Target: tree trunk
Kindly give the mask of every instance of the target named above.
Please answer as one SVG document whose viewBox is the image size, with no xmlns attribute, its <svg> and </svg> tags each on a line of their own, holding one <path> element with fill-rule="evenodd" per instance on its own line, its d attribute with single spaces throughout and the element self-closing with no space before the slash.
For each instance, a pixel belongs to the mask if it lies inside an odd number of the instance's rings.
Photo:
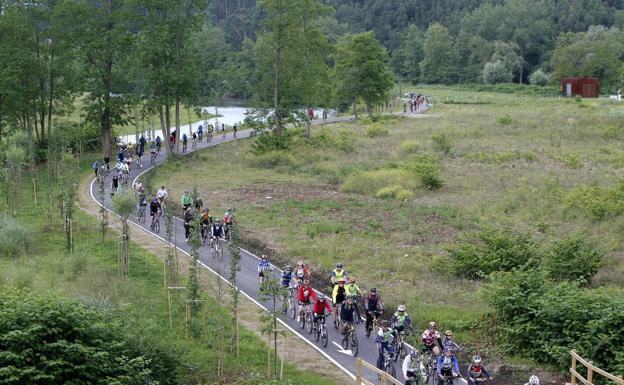
<svg viewBox="0 0 624 385">
<path fill-rule="evenodd" d="M 282 132 L 281 117 L 279 109 L 280 91 L 281 59 L 281 47 L 277 46 L 275 54 L 275 66 L 274 99 L 274 104 L 275 126 L 275 133 L 280 136 Z"/>
<path fill-rule="evenodd" d="M 353 104 L 353 111 L 354 117 L 356 121 L 358 120 L 357 109 L 357 104 L 355 100 L 354 99 L 352 106 Z"/>
<path fill-rule="evenodd" d="M 53 65 L 54 57 L 54 50 L 52 46 L 51 51 L 50 66 L 49 85 L 48 108 L 48 135 L 47 137 L 49 143 L 50 139 L 50 134 L 52 126 L 53 101 L 54 93 L 54 69 Z M 43 137 L 43 132 L 42 135 Z"/>
<path fill-rule="evenodd" d="M 182 139 L 181 129 L 180 122 L 180 100 L 178 96 L 176 96 L 175 107 L 175 114 L 176 136 L 176 150 L 175 152 L 179 154 L 180 152 L 180 142 Z"/>
<path fill-rule="evenodd" d="M 182 136 L 180 130 L 180 93 L 179 84 L 180 83 L 176 84 L 175 107 L 175 114 L 176 136 L 176 153 L 180 153 L 179 149 Z M 176 27 L 175 53 L 176 51 L 176 73 L 178 76 L 178 81 L 179 83 L 181 68 L 180 69 L 181 52 L 182 38 L 180 29 L 181 27 L 179 20 Z"/>
<path fill-rule="evenodd" d="M 110 113 L 110 105 L 109 107 L 110 99 L 110 94 L 107 92 L 104 96 L 104 107 L 102 111 L 101 118 L 102 142 L 102 148 L 104 157 L 110 159 L 111 155 L 111 136 Z"/>
<path fill-rule="evenodd" d="M 2 105 L 4 100 L 4 96 L 0 94 L 0 145 L 2 145 L 3 141 L 2 136 L 3 138 L 3 114 Z"/>
<path fill-rule="evenodd" d="M 371 119 L 372 121 L 373 117 L 373 112 L 372 105 L 368 102 L 366 103 L 367 111 L 367 112 L 369 116 Z"/>
<path fill-rule="evenodd" d="M 170 148 L 170 131 L 165 119 L 164 112 L 165 111 L 163 111 L 165 107 L 161 105 L 160 107 L 159 105 L 159 116 L 162 134 L 163 136 L 163 142 L 165 146 L 166 150 Z"/>
</svg>

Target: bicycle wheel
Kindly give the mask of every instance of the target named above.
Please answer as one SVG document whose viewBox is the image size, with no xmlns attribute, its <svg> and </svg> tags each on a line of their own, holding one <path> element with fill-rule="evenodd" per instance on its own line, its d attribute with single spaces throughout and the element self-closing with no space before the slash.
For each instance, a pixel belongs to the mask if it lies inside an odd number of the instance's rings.
<svg viewBox="0 0 624 385">
<path fill-rule="evenodd" d="M 304 329 L 306 321 L 305 309 L 304 312 L 303 316 L 300 316 L 299 319 L 299 327 L 302 329 Z"/>
<path fill-rule="evenodd" d="M 224 255 L 224 249 L 221 239 L 219 242 L 219 260 L 222 261 L 223 261 Z"/>
<path fill-rule="evenodd" d="M 357 356 L 358 352 L 358 343 L 357 334 L 355 329 L 354 328 L 351 334 L 351 345 L 352 355 L 353 357 Z"/>
<path fill-rule="evenodd" d="M 345 337 L 343 337 L 341 341 L 341 345 L 344 350 L 347 350 L 349 346 L 349 337 L 347 336 Z"/>
<path fill-rule="evenodd" d="M 296 315 L 296 308 L 295 303 L 292 297 L 289 296 L 288 301 L 288 314 L 290 315 L 291 319 L 295 319 Z"/>
<path fill-rule="evenodd" d="M 146 211 L 144 206 L 142 206 L 141 211 L 141 216 L 140 214 L 141 222 L 144 223 L 146 222 Z"/>
<path fill-rule="evenodd" d="M 328 337 L 326 327 L 324 324 L 321 327 L 321 333 L 320 331 L 321 336 L 320 336 L 323 347 L 327 347 L 328 341 Z"/>
<path fill-rule="evenodd" d="M 313 325 L 312 313 L 308 311 L 307 313 L 306 311 L 306 328 L 308 332 L 308 334 L 310 334 L 312 333 Z"/>
<path fill-rule="evenodd" d="M 396 362 L 398 361 L 399 354 L 400 348 L 400 344 L 398 343 L 393 343 L 394 349 L 395 349 L 395 353 L 392 358 L 393 361 Z"/>
<path fill-rule="evenodd" d="M 388 374 L 395 378 L 396 378 L 396 370 L 393 364 L 391 364 L 387 367 L 386 371 Z"/>
<path fill-rule="evenodd" d="M 160 229 L 160 223 L 158 218 L 155 223 L 155 232 L 158 233 L 159 233 Z"/>
<path fill-rule="evenodd" d="M 313 328 L 313 333 L 315 341 L 317 341 L 318 342 L 320 338 L 320 330 L 319 321 L 318 321 L 314 323 Z"/>
</svg>

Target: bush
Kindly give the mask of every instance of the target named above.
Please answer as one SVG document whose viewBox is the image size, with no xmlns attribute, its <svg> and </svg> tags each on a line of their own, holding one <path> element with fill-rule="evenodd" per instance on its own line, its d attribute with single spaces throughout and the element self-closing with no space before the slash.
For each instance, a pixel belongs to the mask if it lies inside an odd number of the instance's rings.
<svg viewBox="0 0 624 385">
<path fill-rule="evenodd" d="M 603 254 L 595 243 L 590 240 L 585 232 L 569 235 L 563 239 L 556 241 L 546 250 L 544 262 L 545 269 L 549 272 L 549 276 L 557 281 L 569 280 L 570 281 L 578 281 L 582 283 L 588 283 L 598 270 Z"/>
<path fill-rule="evenodd" d="M 346 192 L 358 193 L 365 195 L 373 195 L 382 188 L 389 186 L 393 186 L 397 185 L 409 190 L 417 187 L 417 180 L 411 175 L 409 171 L 400 169 L 381 169 L 377 170 L 357 172 L 348 176 L 341 187 L 341 191 Z"/>
<path fill-rule="evenodd" d="M 487 227 L 470 235 L 464 235 L 463 242 L 447 248 L 451 261 L 453 273 L 458 276 L 473 279 L 481 279 L 494 272 L 503 271 L 510 271 L 517 268 L 527 268 L 536 266 L 539 259 L 536 246 L 531 236 L 508 227 L 498 228 Z"/>
<path fill-rule="evenodd" d="M 300 135 L 301 131 L 299 130 L 288 129 L 283 131 L 281 135 L 276 134 L 274 131 L 264 132 L 255 138 L 251 146 L 251 152 L 255 155 L 259 155 L 273 151 L 285 151 L 290 149 L 296 136 Z"/>
<path fill-rule="evenodd" d="M 7 257 L 15 257 L 23 255 L 29 250 L 32 245 L 33 237 L 32 231 L 18 222 L 14 218 L 7 216 L 2 216 L 0 219 L 0 255 Z"/>
<path fill-rule="evenodd" d="M 377 198 L 388 199 L 393 199 L 404 200 L 411 199 L 413 195 L 413 192 L 407 189 L 405 189 L 399 185 L 390 186 L 379 189 L 375 195 Z"/>
<path fill-rule="evenodd" d="M 108 314 L 100 313 L 77 304 L 50 296 L 41 296 L 18 290 L 4 290 L 0 300 L 0 383 L 31 384 L 69 383 L 92 384 L 178 384 L 177 374 L 180 363 L 174 355 L 152 343 L 137 341 L 117 319 Z"/>
<path fill-rule="evenodd" d="M 408 140 L 404 142 L 400 145 L 400 149 L 402 153 L 408 154 L 412 154 L 417 152 L 423 149 L 423 146 L 421 142 L 417 140 Z"/>
<path fill-rule="evenodd" d="M 283 167 L 292 167 L 296 165 L 296 161 L 293 155 L 285 151 L 273 151 L 254 156 L 252 159 L 254 167 L 272 169 L 270 168 Z"/>
<path fill-rule="evenodd" d="M 495 62 L 490 62 L 486 63 L 483 69 L 482 73 L 483 79 L 486 84 L 506 83 L 510 83 L 513 79 L 513 72 L 504 64 L 499 60 Z"/>
<path fill-rule="evenodd" d="M 589 357 L 601 368 L 611 371 L 624 365 L 624 356 L 613 352 L 621 352 L 624 345 L 624 335 L 621 331 L 624 324 L 624 293 L 619 289 L 584 289 L 571 282 L 556 283 L 550 280 L 546 272 L 539 270 L 514 271 L 492 274 L 490 282 L 482 287 L 481 295 L 493 310 L 492 316 L 496 321 L 496 333 L 504 342 L 503 347 L 514 354 L 521 353 L 542 362 L 554 364 L 563 370 L 568 368 L 570 360 L 569 351 L 574 348 L 581 356 Z"/>
<path fill-rule="evenodd" d="M 433 146 L 434 150 L 446 156 L 451 153 L 452 146 L 449 139 L 446 134 L 442 133 L 443 134 L 437 134 L 432 136 L 431 138 L 433 142 Z"/>
<path fill-rule="evenodd" d="M 624 210 L 624 181 L 619 181 L 614 187 L 608 187 L 596 185 L 577 187 L 566 194 L 563 199 L 564 205 L 568 208 L 576 209 L 583 214 L 588 217 L 595 220 L 601 220 L 607 216 L 616 216 L 621 214 Z"/>
<path fill-rule="evenodd" d="M 529 77 L 529 81 L 531 85 L 540 86 L 545 86 L 549 83 L 550 79 L 550 74 L 545 73 L 542 69 L 538 69 L 532 73 Z"/>
<path fill-rule="evenodd" d="M 502 126 L 512 125 L 515 123 L 515 119 L 508 114 L 505 114 L 497 120 L 499 124 L 504 125 Z"/>
<path fill-rule="evenodd" d="M 366 135 L 370 138 L 371 138 L 388 135 L 390 131 L 386 128 L 378 124 L 375 124 L 368 128 L 367 133 Z"/>
<path fill-rule="evenodd" d="M 420 157 L 417 157 L 412 160 L 408 166 L 409 171 L 419 177 L 422 187 L 430 190 L 434 190 L 442 187 L 443 183 L 439 175 L 439 167 L 437 161 L 433 157 L 427 156 Z"/>
</svg>

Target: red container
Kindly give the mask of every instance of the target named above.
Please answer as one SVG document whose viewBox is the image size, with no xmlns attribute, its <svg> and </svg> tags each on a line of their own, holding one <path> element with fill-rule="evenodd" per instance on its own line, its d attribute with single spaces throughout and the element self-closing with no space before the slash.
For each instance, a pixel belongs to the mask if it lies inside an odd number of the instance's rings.
<svg viewBox="0 0 624 385">
<path fill-rule="evenodd" d="M 595 98 L 599 97 L 600 93 L 600 80 L 597 78 L 587 78 L 589 77 L 577 78 L 570 77 L 562 79 L 562 95 L 565 97 L 573 97 L 578 96 L 588 98 Z"/>
</svg>

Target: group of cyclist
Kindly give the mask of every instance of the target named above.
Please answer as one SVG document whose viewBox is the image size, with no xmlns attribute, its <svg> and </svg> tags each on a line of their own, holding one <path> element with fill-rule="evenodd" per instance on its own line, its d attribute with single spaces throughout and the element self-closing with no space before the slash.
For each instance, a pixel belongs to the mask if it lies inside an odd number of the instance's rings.
<svg viewBox="0 0 624 385">
<path fill-rule="evenodd" d="M 312 288 L 310 284 L 311 274 L 310 268 L 302 261 L 298 261 L 294 269 L 289 265 L 285 266 L 280 275 L 281 285 L 287 290 L 296 290 L 296 298 L 299 305 L 298 320 L 304 316 L 304 306 L 312 306 L 313 322 L 324 321 L 327 316 L 332 316 L 335 328 L 339 329 L 344 339 L 348 338 L 347 334 L 352 324 L 359 321 L 360 315 L 356 299 L 362 296 L 366 321 L 366 335 L 370 337 L 371 331 L 376 331 L 375 339 L 378 355 L 376 366 L 380 369 L 384 369 L 385 354 L 393 355 L 398 353 L 395 349 L 395 339 L 401 339 L 404 334 L 412 335 L 414 331 L 413 321 L 407 312 L 404 304 L 399 305 L 391 317 L 380 321 L 380 317 L 384 312 L 384 304 L 375 286 L 364 294 L 353 277 L 349 277 L 342 264 L 337 263 L 329 278 L 333 289 L 330 298 Z M 431 321 L 419 337 L 421 348 L 412 350 L 403 360 L 402 367 L 406 384 L 421 383 L 415 379 L 421 375 L 423 358 L 432 361 L 434 383 L 442 384 L 445 379 L 452 383 L 452 379 L 462 377 L 456 353 L 461 352 L 462 348 L 453 338 L 452 330 L 445 331 L 443 339 L 435 321 Z M 493 377 L 483 364 L 480 355 L 474 355 L 464 377 L 469 385 L 479 385 Z M 262 254 L 258 269 L 261 291 L 265 281 L 272 269 L 267 256 Z M 533 375 L 527 385 L 539 385 L 539 379 Z"/>
</svg>

